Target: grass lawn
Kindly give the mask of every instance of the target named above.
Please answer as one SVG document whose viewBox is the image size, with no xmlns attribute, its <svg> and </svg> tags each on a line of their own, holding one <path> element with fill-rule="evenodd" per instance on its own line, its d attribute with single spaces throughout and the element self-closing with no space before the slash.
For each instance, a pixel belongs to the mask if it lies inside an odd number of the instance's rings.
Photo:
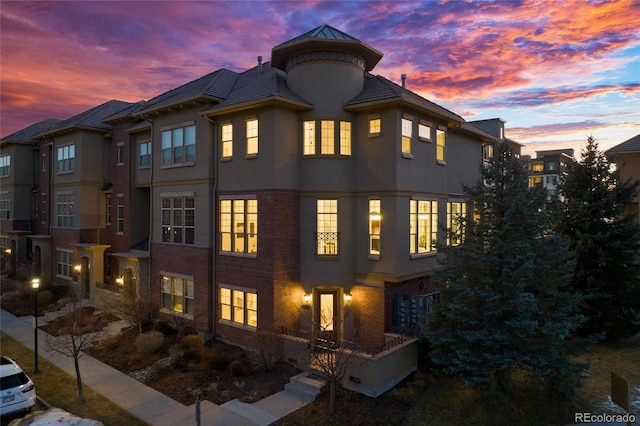
<svg viewBox="0 0 640 426">
<path fill-rule="evenodd" d="M 75 377 L 58 368 L 42 357 L 38 357 L 38 364 L 39 374 L 30 373 L 34 370 L 34 356 L 32 351 L 7 335 L 0 332 L 0 346 L 2 350 L 2 354 L 16 360 L 35 383 L 37 395 L 51 405 L 65 410 L 77 416 L 98 420 L 107 426 L 116 425 L 121 426 L 147 425 L 126 411 L 86 386 L 84 388 L 85 403 L 79 403 Z"/>
</svg>

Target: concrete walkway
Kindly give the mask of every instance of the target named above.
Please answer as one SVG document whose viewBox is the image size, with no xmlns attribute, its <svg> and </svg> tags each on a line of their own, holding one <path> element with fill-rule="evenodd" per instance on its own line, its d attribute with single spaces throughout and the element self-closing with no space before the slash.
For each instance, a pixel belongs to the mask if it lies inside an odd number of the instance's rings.
<svg viewBox="0 0 640 426">
<path fill-rule="evenodd" d="M 195 405 L 186 406 L 143 384 L 123 373 L 85 354 L 80 360 L 80 367 L 83 383 L 140 419 L 153 426 L 188 425 L 196 425 Z M 238 400 L 233 400 L 218 406 L 206 400 L 200 401 L 201 425 L 268 425 L 311 402 L 308 397 L 295 391 L 284 390 L 252 404 L 244 403 Z M 34 346 L 33 316 L 17 317 L 0 309 L 0 330 L 7 334 L 32 350 Z M 47 350 L 46 345 L 46 333 L 38 329 L 38 355 L 75 377 L 75 372 L 72 358 Z"/>
</svg>

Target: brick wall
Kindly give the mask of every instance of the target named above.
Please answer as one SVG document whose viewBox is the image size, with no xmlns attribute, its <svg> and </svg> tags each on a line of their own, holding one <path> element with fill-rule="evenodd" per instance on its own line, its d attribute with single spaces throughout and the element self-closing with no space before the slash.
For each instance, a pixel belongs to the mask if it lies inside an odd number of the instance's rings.
<svg viewBox="0 0 640 426">
<path fill-rule="evenodd" d="M 359 285 L 354 285 L 351 290 L 352 300 L 350 304 L 354 312 L 354 324 L 355 340 L 364 347 L 371 348 L 384 343 L 385 321 L 384 303 L 385 299 L 384 289 Z"/>
</svg>

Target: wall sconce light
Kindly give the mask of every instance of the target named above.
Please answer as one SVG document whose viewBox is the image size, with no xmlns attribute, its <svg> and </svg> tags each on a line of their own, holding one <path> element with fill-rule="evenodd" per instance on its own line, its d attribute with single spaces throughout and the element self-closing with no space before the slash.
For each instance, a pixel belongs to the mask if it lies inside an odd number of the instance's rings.
<svg viewBox="0 0 640 426">
<path fill-rule="evenodd" d="M 124 278 L 121 276 L 120 276 L 115 279 L 116 284 L 120 285 L 121 287 L 124 283 Z"/>
<path fill-rule="evenodd" d="M 74 271 L 78 274 L 82 273 L 81 272 L 81 264 L 76 264 L 74 267 Z"/>
<path fill-rule="evenodd" d="M 7 255 L 11 255 L 11 251 L 12 252 L 10 248 L 6 248 L 5 251 L 5 252 Z"/>
<path fill-rule="evenodd" d="M 346 294 L 345 292 L 345 299 L 347 303 L 350 303 L 352 299 L 352 297 L 351 293 L 347 292 Z"/>
<path fill-rule="evenodd" d="M 303 297 L 303 307 L 309 307 L 311 299 L 311 295 L 309 293 L 305 293 Z"/>
</svg>

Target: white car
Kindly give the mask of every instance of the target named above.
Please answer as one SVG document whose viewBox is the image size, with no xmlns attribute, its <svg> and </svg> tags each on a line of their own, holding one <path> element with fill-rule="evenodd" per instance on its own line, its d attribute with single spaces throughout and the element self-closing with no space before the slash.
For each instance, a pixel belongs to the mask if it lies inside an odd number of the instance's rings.
<svg viewBox="0 0 640 426">
<path fill-rule="evenodd" d="M 2 356 L 0 360 L 0 415 L 4 415 L 24 410 L 31 410 L 36 403 L 36 395 L 34 383 L 12 359 Z"/>
</svg>

